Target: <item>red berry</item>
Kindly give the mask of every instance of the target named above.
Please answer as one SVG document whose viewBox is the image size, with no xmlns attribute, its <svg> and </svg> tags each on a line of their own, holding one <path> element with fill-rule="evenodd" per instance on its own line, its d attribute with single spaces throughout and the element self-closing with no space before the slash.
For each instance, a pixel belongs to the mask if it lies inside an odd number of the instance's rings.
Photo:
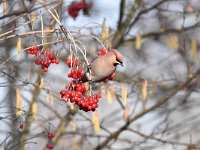
<svg viewBox="0 0 200 150">
<path fill-rule="evenodd" d="M 49 55 L 48 53 L 48 58 L 52 60 L 55 59 L 54 55 L 55 54 L 51 53 Z"/>
<path fill-rule="evenodd" d="M 38 56 L 40 54 L 37 52 L 35 52 L 35 55 Z"/>
<path fill-rule="evenodd" d="M 67 92 L 65 90 L 61 90 L 60 93 L 60 95 L 66 95 Z"/>
<path fill-rule="evenodd" d="M 68 58 L 66 61 L 66 64 L 70 64 L 71 62 L 70 58 L 69 60 Z"/>
<path fill-rule="evenodd" d="M 88 110 L 92 110 L 92 106 L 90 104 L 88 107 Z"/>
<path fill-rule="evenodd" d="M 35 62 L 36 65 L 39 65 L 40 63 L 39 59 L 36 59 Z"/>
<path fill-rule="evenodd" d="M 33 46 L 32 50 L 33 48 L 33 51 L 38 51 L 39 49 L 39 47 L 37 46 Z"/>
<path fill-rule="evenodd" d="M 94 104 L 96 104 L 100 101 L 99 100 L 95 98 L 94 100 Z"/>
<path fill-rule="evenodd" d="M 55 59 L 55 64 L 59 64 L 59 59 Z"/>
<path fill-rule="evenodd" d="M 93 104 L 92 107 L 94 108 L 98 108 L 98 104 Z"/>
<path fill-rule="evenodd" d="M 102 52 L 100 50 L 98 53 L 98 56 L 101 56 L 102 54 Z"/>
<path fill-rule="evenodd" d="M 73 69 L 71 71 L 72 76 L 73 75 L 77 72 Z"/>
<path fill-rule="evenodd" d="M 47 66 L 46 68 L 45 66 L 43 69 L 44 72 L 47 72 L 48 70 Z"/>
<path fill-rule="evenodd" d="M 101 52 L 104 54 L 108 53 L 106 52 L 108 51 L 104 48 L 102 48 Z"/>
<path fill-rule="evenodd" d="M 53 149 L 54 148 L 54 144 L 52 143 L 48 143 L 47 146 L 48 149 Z"/>
<path fill-rule="evenodd" d="M 48 134 L 48 138 L 51 139 L 55 136 L 55 134 L 50 132 Z"/>
<path fill-rule="evenodd" d="M 80 68 L 78 68 L 77 73 L 81 75 L 82 75 L 82 69 Z"/>
<path fill-rule="evenodd" d="M 34 51 L 30 51 L 30 54 L 33 55 L 34 53 Z"/>
<path fill-rule="evenodd" d="M 70 79 L 72 77 L 71 73 L 69 73 L 68 76 Z"/>
<path fill-rule="evenodd" d="M 19 128 L 22 129 L 24 128 L 24 124 L 20 124 Z"/>
<path fill-rule="evenodd" d="M 97 98 L 101 98 L 101 95 L 100 94 L 96 94 L 95 97 Z"/>
<path fill-rule="evenodd" d="M 51 63 L 55 63 L 55 59 L 51 59 Z"/>
</svg>

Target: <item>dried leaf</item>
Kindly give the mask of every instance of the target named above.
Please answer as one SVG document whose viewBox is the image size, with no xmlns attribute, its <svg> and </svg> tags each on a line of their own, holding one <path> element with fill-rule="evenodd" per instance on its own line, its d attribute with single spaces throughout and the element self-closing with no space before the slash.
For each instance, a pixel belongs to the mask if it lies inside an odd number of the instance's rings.
<svg viewBox="0 0 200 150">
<path fill-rule="evenodd" d="M 107 100 L 108 104 L 111 104 L 112 102 L 112 96 L 110 91 L 108 89 L 107 94 Z"/>
<path fill-rule="evenodd" d="M 21 58 L 22 54 L 22 47 L 21 38 L 19 36 L 17 44 L 17 52 L 20 56 Z"/>
<path fill-rule="evenodd" d="M 147 98 L 147 93 L 148 81 L 146 80 L 144 80 L 142 87 L 142 99 L 144 102 Z"/>
<path fill-rule="evenodd" d="M 112 42 L 111 39 L 112 41 L 110 33 L 112 31 L 110 27 L 109 30 L 107 32 L 107 36 L 106 47 L 110 49 L 112 48 Z"/>
<path fill-rule="evenodd" d="M 143 80 L 141 90 L 141 94 L 143 105 L 143 110 L 146 110 L 146 101 L 148 93 L 147 94 L 148 81 L 147 80 Z"/>
<path fill-rule="evenodd" d="M 127 90 L 125 84 L 123 84 L 122 83 L 121 88 L 122 102 L 125 106 L 127 102 Z"/>
<path fill-rule="evenodd" d="M 178 38 L 176 34 L 172 34 L 174 35 L 169 36 L 168 42 L 169 46 L 173 49 L 178 49 L 179 45 L 179 43 Z"/>
<path fill-rule="evenodd" d="M 36 14 L 33 10 L 33 12 L 31 12 L 31 20 L 35 20 L 36 18 Z"/>
<path fill-rule="evenodd" d="M 3 15 L 6 15 L 7 9 L 7 4 L 6 0 L 4 0 L 2 3 L 3 11 Z"/>
<path fill-rule="evenodd" d="M 19 88 L 16 88 L 16 107 L 17 111 L 16 115 L 19 116 L 23 115 L 22 114 L 22 101 L 21 92 Z"/>
<path fill-rule="evenodd" d="M 39 87 L 42 89 L 44 86 L 44 79 L 45 78 L 41 77 Z"/>
<path fill-rule="evenodd" d="M 100 130 L 100 126 L 99 115 L 97 111 L 96 110 L 93 114 L 92 122 L 93 122 L 94 129 L 96 134 L 99 134 Z"/>
<path fill-rule="evenodd" d="M 50 94 L 48 92 L 46 95 L 46 99 L 47 103 L 50 103 Z"/>
<path fill-rule="evenodd" d="M 136 37 L 135 47 L 137 50 L 141 49 L 142 43 L 142 38 L 140 34 L 137 34 Z"/>
<path fill-rule="evenodd" d="M 74 119 L 71 123 L 73 132 L 76 132 L 76 126 L 77 126 L 75 121 Z"/>
<path fill-rule="evenodd" d="M 70 105 L 70 109 L 73 110 L 74 110 L 74 104 L 72 102 Z"/>
<path fill-rule="evenodd" d="M 100 87 L 101 94 L 104 95 L 106 92 L 106 90 L 104 86 L 102 84 Z"/>
<path fill-rule="evenodd" d="M 197 56 L 197 43 L 195 38 L 192 38 L 191 45 L 192 53 L 192 57 L 194 60 Z"/>
<path fill-rule="evenodd" d="M 105 18 L 102 24 L 102 31 L 101 36 L 104 41 L 107 37 L 107 32 L 106 25 L 106 21 Z"/>
<path fill-rule="evenodd" d="M 190 4 L 189 3 L 186 7 L 186 11 L 190 13 L 194 11 L 192 10 L 194 10 L 192 5 Z"/>
<path fill-rule="evenodd" d="M 72 141 L 72 150 L 77 150 L 77 142 L 76 138 L 73 138 Z"/>
<path fill-rule="evenodd" d="M 50 95 L 50 104 L 53 105 L 54 103 L 54 96 L 52 95 Z"/>
<path fill-rule="evenodd" d="M 114 85 L 110 85 L 109 89 L 110 89 L 112 99 L 117 99 L 116 91 L 115 87 L 116 88 Z"/>
<path fill-rule="evenodd" d="M 35 118 L 37 111 L 37 102 L 33 102 L 32 107 L 32 114 L 33 118 Z"/>
<path fill-rule="evenodd" d="M 125 120 L 128 120 L 129 116 L 129 109 L 127 108 L 124 110 L 123 117 Z"/>
<path fill-rule="evenodd" d="M 151 87 L 148 91 L 148 96 L 153 97 L 155 95 L 156 85 L 155 83 L 151 83 Z M 148 86 L 150 86 L 149 84 Z"/>
</svg>

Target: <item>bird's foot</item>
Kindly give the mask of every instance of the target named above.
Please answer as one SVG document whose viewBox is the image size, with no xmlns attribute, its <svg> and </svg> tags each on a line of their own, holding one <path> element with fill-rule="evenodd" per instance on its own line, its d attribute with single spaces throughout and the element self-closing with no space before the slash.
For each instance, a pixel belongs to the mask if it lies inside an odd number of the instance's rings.
<svg viewBox="0 0 200 150">
<path fill-rule="evenodd" d="M 95 82 L 93 80 L 89 80 L 88 82 L 90 85 L 94 85 Z"/>
<path fill-rule="evenodd" d="M 91 64 L 87 65 L 87 69 L 88 71 L 91 70 L 91 65 L 89 65 Z"/>
</svg>

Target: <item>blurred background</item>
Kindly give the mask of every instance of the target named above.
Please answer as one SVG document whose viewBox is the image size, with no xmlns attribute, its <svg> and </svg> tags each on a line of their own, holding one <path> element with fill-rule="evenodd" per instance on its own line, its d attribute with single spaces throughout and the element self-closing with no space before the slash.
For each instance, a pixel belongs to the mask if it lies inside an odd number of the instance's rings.
<svg viewBox="0 0 200 150">
<path fill-rule="evenodd" d="M 199 77 L 200 73 L 199 48 L 200 40 L 199 36 L 200 30 L 200 0 L 194 0 L 100 0 L 0 0 L 0 149 L 11 150 L 53 149 L 58 150 L 68 149 L 73 150 L 98 150 L 102 149 L 109 150 L 183 150 L 200 149 L 200 139 L 199 135 L 200 129 L 200 107 L 200 82 Z M 66 62 L 73 50 L 71 41 L 64 34 L 61 25 L 64 25 L 71 37 L 75 39 L 77 45 L 84 51 L 86 50 L 88 60 L 92 60 L 103 47 L 117 49 L 124 57 L 124 67 L 117 67 L 116 75 L 113 80 L 104 83 L 97 83 L 93 85 L 93 92 L 103 95 L 95 112 L 85 112 L 81 110 L 74 104 L 62 101 L 59 92 L 72 81 L 66 75 L 71 71 Z M 32 45 L 52 51 L 59 60 L 59 64 L 52 64 L 45 73 L 34 61 L 38 58 L 27 53 Z M 78 53 L 79 59 L 84 60 L 83 56 Z"/>
</svg>

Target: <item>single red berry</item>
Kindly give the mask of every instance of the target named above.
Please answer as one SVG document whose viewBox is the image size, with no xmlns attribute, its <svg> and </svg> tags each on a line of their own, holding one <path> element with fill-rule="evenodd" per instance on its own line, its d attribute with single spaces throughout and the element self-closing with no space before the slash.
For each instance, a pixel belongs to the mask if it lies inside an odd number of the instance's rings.
<svg viewBox="0 0 200 150">
<path fill-rule="evenodd" d="M 55 134 L 50 132 L 48 134 L 48 138 L 51 139 L 55 136 Z"/>
<path fill-rule="evenodd" d="M 36 59 L 35 62 L 36 65 L 39 65 L 40 63 L 39 59 Z"/>
<path fill-rule="evenodd" d="M 92 106 L 90 104 L 88 107 L 88 110 L 92 110 Z"/>
<path fill-rule="evenodd" d="M 72 76 L 71 72 L 70 74 L 69 72 L 68 77 L 71 78 Z"/>
<path fill-rule="evenodd" d="M 48 149 L 53 149 L 54 148 L 54 144 L 52 143 L 48 143 L 47 146 Z"/>
<path fill-rule="evenodd" d="M 98 104 L 93 104 L 92 107 L 94 108 L 98 108 Z"/>
<path fill-rule="evenodd" d="M 100 50 L 98 53 L 98 56 L 101 56 L 102 54 L 102 52 Z"/>
<path fill-rule="evenodd" d="M 36 57 L 37 55 L 38 57 L 39 53 L 37 51 L 34 53 Z"/>
<path fill-rule="evenodd" d="M 24 128 L 24 124 L 20 124 L 19 128 L 22 129 Z"/>
<path fill-rule="evenodd" d="M 80 68 L 78 68 L 77 73 L 81 75 L 82 75 L 82 69 Z"/>
<path fill-rule="evenodd" d="M 100 98 L 103 97 L 99 94 L 96 94 L 95 96 L 96 98 Z"/>
<path fill-rule="evenodd" d="M 96 104 L 100 101 L 99 100 L 95 98 L 93 101 L 94 101 L 94 104 Z"/>
<path fill-rule="evenodd" d="M 55 59 L 51 59 L 51 63 L 55 63 Z"/>
<path fill-rule="evenodd" d="M 73 75 L 77 72 L 73 69 L 71 71 L 72 76 Z"/>
<path fill-rule="evenodd" d="M 30 54 L 33 55 L 34 53 L 34 51 L 30 51 Z"/>
<path fill-rule="evenodd" d="M 67 94 L 66 90 L 61 90 L 60 93 L 60 95 L 66 95 Z"/>
<path fill-rule="evenodd" d="M 103 55 L 107 53 L 107 49 L 103 48 L 102 49 L 101 51 Z"/>
<path fill-rule="evenodd" d="M 55 64 L 59 64 L 59 59 L 56 58 L 55 60 Z"/>
<path fill-rule="evenodd" d="M 47 72 L 48 70 L 47 66 L 46 68 L 45 66 L 43 69 L 44 72 Z"/>
</svg>

